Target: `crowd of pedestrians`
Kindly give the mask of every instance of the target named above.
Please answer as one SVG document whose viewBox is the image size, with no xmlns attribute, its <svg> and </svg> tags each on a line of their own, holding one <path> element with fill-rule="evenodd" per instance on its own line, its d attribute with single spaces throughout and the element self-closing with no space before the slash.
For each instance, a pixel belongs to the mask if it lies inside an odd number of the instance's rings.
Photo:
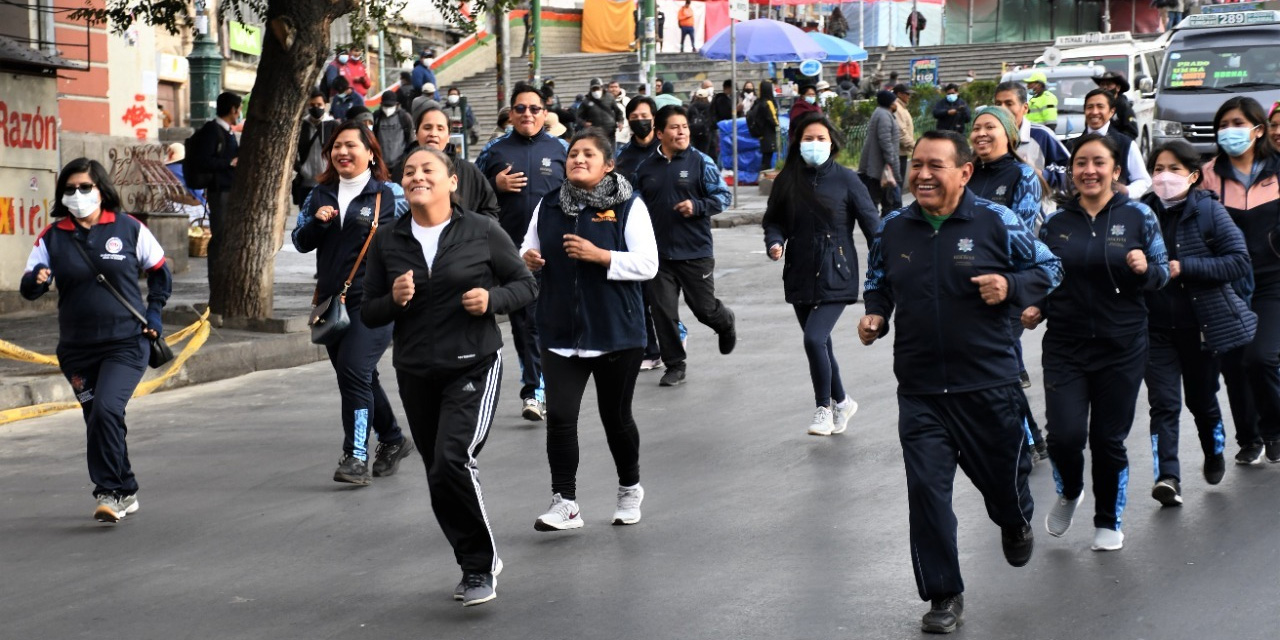
<svg viewBox="0 0 1280 640">
<path fill-rule="evenodd" d="M 1050 536 L 1066 537 L 1087 488 L 1094 495 L 1092 550 L 1121 550 L 1131 471 L 1126 447 L 1143 381 L 1147 386 L 1154 467 L 1151 496 L 1166 508 L 1184 504 L 1178 426 L 1183 401 L 1194 417 L 1206 484 L 1219 484 L 1226 473 L 1226 419 L 1217 401 L 1219 372 L 1225 378 L 1241 466 L 1280 461 L 1280 321 L 1280 260 L 1275 221 L 1280 213 L 1280 110 L 1240 96 L 1225 101 L 1214 118 L 1218 153 L 1206 163 L 1183 141 L 1144 153 L 1126 131 L 1133 124 L 1123 76 L 1105 76 L 1084 100 L 1087 131 L 1063 145 L 1041 121 L 1045 91 L 1039 78 L 997 85 L 993 104 L 970 109 L 952 84 L 932 110 L 938 126 L 917 136 L 908 106 L 913 90 L 899 83 L 877 91 L 857 171 L 836 160 L 845 142 L 822 108 L 829 86 L 800 86 L 784 141 L 772 82 L 700 87 L 686 106 L 667 87 L 656 97 L 627 95 L 617 83 L 596 79 L 574 107 L 560 104 L 552 86 L 516 85 L 504 126 L 471 163 L 449 141 L 459 122 L 472 129 L 453 87 L 439 103 L 426 51 L 407 79 L 413 89 L 383 92 L 376 113 L 360 105 L 370 85 L 357 50 L 341 52 L 307 101 L 294 158 L 295 248 L 316 254 L 315 325 L 337 304 L 343 321 L 313 338 L 326 347 L 341 395 L 342 453 L 333 480 L 361 486 L 391 475 L 415 449 L 423 459 L 435 516 L 463 572 L 453 596 L 468 606 L 491 601 L 502 565 L 484 503 L 477 462 L 498 408 L 503 352 L 495 315 L 507 315 L 520 378 L 519 415 L 545 424 L 551 505 L 533 520 L 537 531 L 560 532 L 585 526 L 577 495 L 579 413 L 589 379 L 594 379 L 601 424 L 618 473 L 615 526 L 641 521 L 640 434 L 631 406 L 641 370 L 663 368 L 662 388 L 686 383 L 689 367 L 678 301 L 717 335 L 718 351 L 728 356 L 737 346 L 738 318 L 716 292 L 712 218 L 731 205 L 718 162 L 718 121 L 744 116 L 769 167 L 775 143 L 783 142 L 788 161 L 776 178 L 762 222 L 766 256 L 782 263 L 781 298 L 795 310 L 816 404 L 806 432 L 823 437 L 845 432 L 858 406 L 836 360 L 837 322 L 862 293 L 866 310 L 855 331 L 866 346 L 886 335 L 893 321 L 899 433 L 907 479 L 911 558 L 920 598 L 931 603 L 921 629 L 948 634 L 963 622 L 964 591 L 951 495 L 957 467 L 981 491 L 1010 565 L 1025 566 L 1035 546 L 1029 472 L 1039 459 L 1051 464 L 1057 497 L 1043 521 Z M 20 287 L 29 300 L 59 288 L 60 365 L 83 407 L 96 519 L 113 523 L 138 510 L 138 487 L 125 446 L 124 406 L 141 377 L 172 284 L 162 250 L 145 226 L 119 211 L 120 199 L 100 163 L 82 158 L 67 163 L 58 178 L 57 217 L 32 250 Z M 219 242 L 237 162 L 236 124 L 242 101 L 228 92 L 176 164 L 205 189 L 213 231 L 210 270 L 231 258 Z M 1024 390 L 1035 383 L 1022 352 L 1022 332 L 1043 326 L 1044 436 Z M 398 424 L 376 366 L 394 337 L 392 359 L 410 436 Z M 868 245 L 864 284 L 859 264 L 855 227 Z"/>
</svg>

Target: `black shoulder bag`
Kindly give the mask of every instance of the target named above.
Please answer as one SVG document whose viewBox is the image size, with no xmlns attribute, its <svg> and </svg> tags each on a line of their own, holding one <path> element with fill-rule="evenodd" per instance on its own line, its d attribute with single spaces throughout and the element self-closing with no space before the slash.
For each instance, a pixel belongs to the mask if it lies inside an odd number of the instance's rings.
<svg viewBox="0 0 1280 640">
<path fill-rule="evenodd" d="M 101 284 L 141 323 L 144 329 L 148 326 L 147 320 L 104 276 L 76 238 L 72 237 L 70 241 L 94 272 L 96 281 Z M 149 366 L 153 368 L 159 368 L 173 359 L 173 353 L 161 334 L 150 339 Z"/>
<path fill-rule="evenodd" d="M 371 241 L 378 227 L 381 208 L 382 191 L 380 186 L 376 197 L 371 228 L 354 265 L 340 293 L 320 301 L 318 286 L 313 296 L 313 307 L 308 323 L 311 329 L 311 340 L 314 344 L 331 345 L 338 342 L 349 326 L 350 319 L 346 306 L 346 295 L 365 257 Z"/>
</svg>

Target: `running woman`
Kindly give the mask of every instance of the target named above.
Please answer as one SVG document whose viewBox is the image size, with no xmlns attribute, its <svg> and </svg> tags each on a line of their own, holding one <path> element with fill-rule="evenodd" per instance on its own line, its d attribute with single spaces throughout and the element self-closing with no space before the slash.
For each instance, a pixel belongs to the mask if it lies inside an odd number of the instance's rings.
<svg viewBox="0 0 1280 640">
<path fill-rule="evenodd" d="M 879 213 L 857 173 L 835 162 L 840 147 L 834 125 L 820 113 L 803 116 L 794 125 L 799 133 L 789 144 L 788 157 L 803 161 L 787 163 L 777 179 L 763 219 L 767 256 L 774 261 L 784 258 L 783 283 L 785 301 L 793 306 L 803 332 L 803 343 L 813 385 L 816 407 L 807 433 L 822 436 L 843 433 L 859 405 L 846 394 L 835 357 L 831 334 L 845 307 L 857 301 L 860 284 L 857 253 L 852 236 L 855 224 L 861 229 L 869 247 L 879 224 Z"/>
<path fill-rule="evenodd" d="M 594 378 L 599 410 L 619 479 L 614 525 L 628 525 L 640 522 L 644 489 L 640 486 L 638 430 L 632 412 L 632 400 L 645 344 L 642 284 L 658 272 L 658 248 L 645 204 L 625 178 L 616 173 L 612 140 L 596 128 L 576 135 L 569 146 L 566 183 L 548 193 L 536 207 L 521 248 L 526 265 L 542 274 L 537 320 L 543 348 L 542 358 L 548 402 L 547 447 L 553 496 L 549 509 L 535 520 L 535 530 L 560 531 L 582 527 L 584 523 L 577 500 L 576 477 L 579 462 L 578 415 L 588 378 Z"/>
<path fill-rule="evenodd" d="M 537 286 L 498 221 L 450 202 L 459 184 L 452 158 L 430 145 L 412 152 L 405 160 L 403 182 L 411 212 L 377 233 L 370 249 L 362 318 L 372 328 L 394 323 L 393 363 L 407 419 L 425 466 L 433 510 L 464 574 L 453 595 L 467 607 L 496 598 L 496 576 L 501 569 L 483 499 L 476 458 L 486 441 L 500 390 L 502 339 L 494 316 L 527 305 L 537 296 Z"/>
<path fill-rule="evenodd" d="M 1093 551 L 1111 551 L 1123 548 L 1122 513 L 1126 502 L 1129 468 L 1124 441 L 1131 427 L 1148 355 L 1146 291 L 1159 289 L 1169 280 L 1167 257 L 1158 219 L 1147 206 L 1111 189 L 1121 172 L 1121 150 L 1112 138 L 1088 133 L 1075 144 L 1070 162 L 1077 194 L 1063 209 L 1050 215 L 1040 229 L 1040 238 L 1059 257 L 1068 276 L 1060 287 L 1039 304 L 1025 308 L 1022 318 L 1028 330 L 1049 319 L 1042 350 L 1047 412 L 1048 447 L 1059 497 L 1047 516 L 1046 527 L 1051 536 L 1065 536 L 1083 496 L 1086 442 L 1091 450 L 1093 490 L 1095 499 Z"/>
<path fill-rule="evenodd" d="M 1182 505 L 1180 464 L 1178 458 L 1179 424 L 1184 389 L 1186 405 L 1193 415 L 1204 457 L 1203 474 L 1208 484 L 1217 485 L 1225 473 L 1223 420 L 1217 397 L 1221 355 L 1250 343 L 1255 335 L 1257 318 L 1231 284 L 1251 277 L 1251 267 L 1245 239 L 1223 206 L 1209 193 L 1197 188 L 1202 176 L 1200 156 L 1188 142 L 1177 140 L 1153 151 L 1148 167 L 1153 176 L 1152 190 L 1141 200 L 1156 213 L 1169 254 L 1170 283 L 1158 291 L 1147 291 L 1149 353 L 1145 376 L 1150 408 L 1150 425 L 1155 477 L 1151 496 L 1165 506 Z"/>
</svg>

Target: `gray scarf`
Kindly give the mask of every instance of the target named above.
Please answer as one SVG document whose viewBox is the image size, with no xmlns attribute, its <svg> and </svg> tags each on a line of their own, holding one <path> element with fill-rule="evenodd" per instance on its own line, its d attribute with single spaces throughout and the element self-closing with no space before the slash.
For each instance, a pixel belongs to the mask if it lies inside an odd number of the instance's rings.
<svg viewBox="0 0 1280 640">
<path fill-rule="evenodd" d="M 633 188 L 625 178 L 612 172 L 607 174 L 596 186 L 589 190 L 579 188 L 566 180 L 560 190 L 560 203 L 564 211 L 570 215 L 576 215 L 586 208 L 605 210 L 629 200 L 633 193 Z"/>
</svg>

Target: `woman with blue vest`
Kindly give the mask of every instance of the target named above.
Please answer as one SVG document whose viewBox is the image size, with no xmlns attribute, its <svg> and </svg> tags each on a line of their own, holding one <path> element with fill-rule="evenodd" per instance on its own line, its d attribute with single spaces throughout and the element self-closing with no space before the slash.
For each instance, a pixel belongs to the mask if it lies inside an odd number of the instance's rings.
<svg viewBox="0 0 1280 640">
<path fill-rule="evenodd" d="M 1147 360 L 1147 311 L 1144 292 L 1164 286 L 1168 279 L 1167 256 L 1158 220 L 1147 206 L 1111 189 L 1120 172 L 1120 150 L 1113 139 L 1097 134 L 1085 134 L 1072 149 L 1071 170 L 1077 195 L 1042 224 L 1039 237 L 1060 260 L 1068 277 L 1040 305 L 1028 307 L 1023 314 L 1024 327 L 1031 329 L 1048 320 L 1042 351 L 1046 395 L 1047 443 L 1059 497 L 1047 516 L 1046 527 L 1051 536 L 1065 536 L 1084 493 L 1085 444 L 1091 450 L 1093 491 L 1095 499 L 1093 551 L 1109 551 L 1122 549 L 1121 517 L 1126 500 L 1129 471 L 1124 441 L 1131 427 Z"/>
<path fill-rule="evenodd" d="M 1216 194 L 1245 237 L 1252 265 L 1254 286 L 1249 304 L 1258 317 L 1257 331 L 1252 342 L 1240 349 L 1224 356 L 1222 365 L 1240 449 L 1234 459 L 1238 465 L 1258 465 L 1264 456 L 1269 463 L 1280 463 L 1280 156 L 1266 132 L 1266 113 L 1255 99 L 1243 95 L 1226 99 L 1214 117 L 1218 154 L 1203 169 L 1202 188 Z"/>
<path fill-rule="evenodd" d="M 375 223 L 389 225 L 398 217 L 397 208 L 403 192 L 388 182 L 388 170 L 372 132 L 362 124 L 352 121 L 340 125 L 326 145 L 329 165 L 317 179 L 318 185 L 303 204 L 292 237 L 295 248 L 302 253 L 317 251 L 317 276 L 316 301 L 344 293 L 345 283 L 355 266 L 355 275 L 344 295 L 351 323 L 337 342 L 325 346 L 336 374 L 342 404 L 341 418 L 344 432 L 343 453 L 334 475 L 334 481 L 362 485 L 370 485 L 372 476 L 390 476 L 396 472 L 399 461 L 411 453 L 414 447 L 400 429 L 378 376 L 377 365 L 392 337 L 392 327 L 369 327 L 361 318 L 365 264 L 356 264 Z M 373 463 L 369 463 L 368 438 L 370 429 L 377 433 L 379 442 Z"/>
<path fill-rule="evenodd" d="M 1018 129 L 1014 115 L 1002 106 L 987 106 L 977 109 L 969 138 L 974 150 L 975 158 L 973 174 L 967 186 L 977 196 L 1012 210 L 1029 230 L 1034 230 L 1042 215 L 1043 194 L 1047 191 L 1047 186 L 1032 167 L 1016 151 L 1019 145 Z M 1014 349 L 1020 368 L 1021 387 L 1025 389 L 1032 385 L 1023 360 L 1021 309 L 1013 309 L 1011 319 Z M 1049 458 L 1042 434 L 1028 406 L 1025 425 L 1035 450 L 1034 459 L 1043 460 Z"/>
<path fill-rule="evenodd" d="M 1165 506 L 1182 505 L 1178 441 L 1183 389 L 1187 406 L 1194 418 L 1204 458 L 1203 473 L 1208 484 L 1218 485 L 1225 472 L 1224 446 L 1225 436 L 1218 396 L 1219 356 L 1251 343 L 1257 327 L 1257 318 L 1231 284 L 1251 277 L 1249 256 L 1244 238 L 1223 206 L 1210 193 L 1197 188 L 1202 176 L 1200 156 L 1189 143 L 1178 139 L 1153 151 L 1148 168 L 1153 177 L 1152 190 L 1141 199 L 1158 217 L 1169 256 L 1170 283 L 1162 289 L 1147 292 L 1149 353 L 1145 376 L 1149 399 L 1155 480 L 1151 496 Z"/>
<path fill-rule="evenodd" d="M 553 494 L 550 508 L 534 522 L 538 531 L 558 531 L 583 527 L 576 491 L 579 410 L 588 379 L 594 377 L 599 411 L 619 478 L 614 525 L 639 523 L 644 492 L 639 482 L 639 436 L 632 412 L 634 390 L 646 341 L 641 283 L 654 277 L 658 268 L 658 250 L 647 207 L 625 178 L 616 174 L 612 141 L 595 128 L 574 136 L 568 153 L 566 182 L 543 197 L 534 212 L 520 250 L 529 269 L 542 272 L 537 317 L 548 406 L 547 447 Z"/>
<path fill-rule="evenodd" d="M 162 334 L 161 312 L 172 290 L 172 280 L 161 245 L 139 220 L 118 211 L 121 201 L 104 167 L 96 161 L 78 157 L 64 166 L 57 179 L 55 192 L 59 197 L 50 214 L 56 221 L 41 232 L 29 257 L 19 290 L 28 301 L 37 299 L 57 283 L 59 339 L 56 353 L 60 367 L 81 405 L 86 425 L 86 448 L 88 467 L 97 503 L 94 516 L 97 521 L 113 523 L 138 510 L 138 484 L 129 459 L 126 441 L 125 407 L 147 368 L 150 339 Z M 137 280 L 144 271 L 148 279 L 145 303 Z M 144 315 L 147 324 L 141 327 L 136 314 Z M 125 298 L 123 302 L 112 293 L 111 287 Z"/>
<path fill-rule="evenodd" d="M 817 405 L 807 433 L 822 436 L 842 433 L 859 405 L 846 394 L 835 357 L 831 334 L 845 307 L 857 301 L 860 284 L 858 258 L 852 235 L 856 222 L 870 246 L 879 222 L 878 210 L 857 173 L 835 162 L 840 146 L 833 124 L 820 113 L 806 114 L 795 122 L 787 157 L 803 161 L 787 163 L 777 178 L 763 220 L 768 257 L 775 261 L 784 258 L 783 279 L 785 301 L 793 306 L 803 332 L 803 342 Z"/>
<path fill-rule="evenodd" d="M 370 248 L 362 318 L 371 328 L 394 324 L 393 364 L 405 413 L 425 466 L 433 510 L 464 574 L 453 595 L 467 607 L 496 598 L 495 578 L 501 569 L 483 499 L 476 459 L 486 442 L 500 390 L 502 337 L 494 316 L 529 304 L 537 295 L 537 285 L 497 220 L 450 202 L 458 187 L 458 172 L 452 158 L 430 144 L 410 152 L 403 164 L 403 184 L 411 212 L 377 233 Z"/>
</svg>

